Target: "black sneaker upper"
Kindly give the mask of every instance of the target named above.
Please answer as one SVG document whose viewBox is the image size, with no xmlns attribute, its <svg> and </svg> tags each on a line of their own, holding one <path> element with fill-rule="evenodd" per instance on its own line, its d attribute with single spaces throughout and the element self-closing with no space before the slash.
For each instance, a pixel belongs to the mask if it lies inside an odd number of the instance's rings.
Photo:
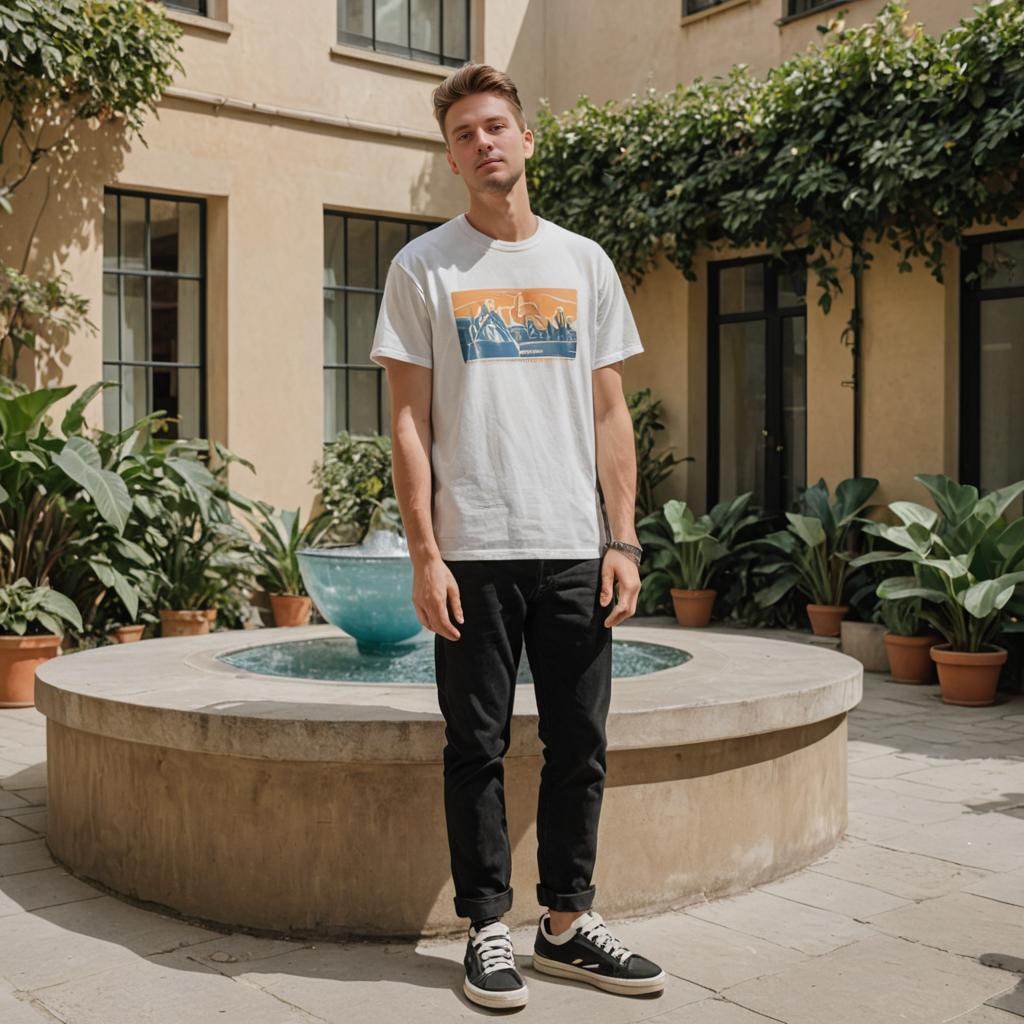
<svg viewBox="0 0 1024 1024">
<path fill-rule="evenodd" d="M 474 925 L 470 927 L 464 962 L 467 978 L 475 987 L 493 992 L 513 991 L 524 987 L 524 982 L 515 965 L 514 953 L 508 926 L 498 921 L 484 926 L 478 932 Z"/>
<path fill-rule="evenodd" d="M 606 977 L 632 979 L 652 978 L 661 974 L 661 968 L 651 961 L 629 950 L 613 936 L 598 912 L 588 911 L 574 922 L 575 935 L 563 944 L 550 942 L 547 928 L 550 918 L 545 914 L 540 918 L 534 950 L 546 958 Z"/>
</svg>

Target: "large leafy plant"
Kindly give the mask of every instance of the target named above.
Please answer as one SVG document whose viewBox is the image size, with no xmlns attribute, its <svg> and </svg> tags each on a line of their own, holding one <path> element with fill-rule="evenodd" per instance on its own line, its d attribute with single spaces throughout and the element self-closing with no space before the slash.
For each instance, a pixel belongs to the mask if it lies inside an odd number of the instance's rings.
<svg viewBox="0 0 1024 1024">
<path fill-rule="evenodd" d="M 830 500 L 828 487 L 823 478 L 803 491 L 799 500 L 800 512 L 786 512 L 787 528 L 774 532 L 755 542 L 758 547 L 775 555 L 775 559 L 764 562 L 757 567 L 758 574 L 769 579 L 768 584 L 756 592 L 755 600 L 763 607 L 773 604 L 795 588 L 806 595 L 812 603 L 827 605 L 843 605 L 850 565 L 856 554 L 848 549 L 849 534 L 860 512 L 877 488 L 879 480 L 872 478 L 849 478 L 837 486 L 834 498 Z"/>
<path fill-rule="evenodd" d="M 313 481 L 318 490 L 322 509 L 328 513 L 331 521 L 326 538 L 334 543 L 356 543 L 366 534 L 372 516 L 381 503 L 389 498 L 395 498 L 391 468 L 391 439 L 382 434 L 358 435 L 346 431 L 324 446 L 322 461 L 314 464 Z"/>
<path fill-rule="evenodd" d="M 733 552 L 737 536 L 759 518 L 749 510 L 752 493 L 748 492 L 730 500 L 717 503 L 708 513 L 697 516 L 685 501 L 670 499 L 660 510 L 641 519 L 637 525 L 638 538 L 643 546 L 653 552 L 650 567 L 641 584 L 641 594 L 644 604 L 656 606 L 672 588 L 697 590 L 708 588 Z"/>
<path fill-rule="evenodd" d="M 914 477 L 930 492 L 938 510 L 905 500 L 889 504 L 900 524 L 870 523 L 863 528 L 889 541 L 898 551 L 873 551 L 860 556 L 852 564 L 861 565 L 876 561 L 909 563 L 913 575 L 894 575 L 878 584 L 877 595 L 887 601 L 921 598 L 921 617 L 941 633 L 953 650 L 976 652 L 991 644 L 1001 631 L 1024 631 L 1024 624 L 1009 622 L 1010 613 L 1024 614 L 1024 516 L 1008 522 L 1004 512 L 1024 491 L 1023 480 L 980 497 L 976 486 L 958 483 L 945 475 L 920 474 Z"/>
</svg>

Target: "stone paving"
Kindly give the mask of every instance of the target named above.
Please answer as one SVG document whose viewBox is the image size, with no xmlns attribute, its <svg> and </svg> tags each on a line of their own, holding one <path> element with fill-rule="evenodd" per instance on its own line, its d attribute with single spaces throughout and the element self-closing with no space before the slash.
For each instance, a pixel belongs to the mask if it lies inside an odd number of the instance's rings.
<svg viewBox="0 0 1024 1024">
<path fill-rule="evenodd" d="M 833 851 L 806 869 L 736 897 L 694 903 L 670 913 L 612 923 L 624 943 L 658 961 L 671 976 L 659 997 L 621 997 L 538 974 L 528 965 L 534 928 L 513 931 L 517 955 L 531 991 L 529 1004 L 517 1013 L 538 1021 L 565 1021 L 571 1013 L 592 1024 L 650 1021 L 662 1024 L 940 1024 L 1022 1024 L 1024 1020 L 1024 697 L 1005 698 L 991 708 L 955 708 L 941 703 L 936 687 L 903 686 L 866 672 L 864 699 L 850 717 L 848 833 Z M 179 1024 L 285 1024 L 458 1021 L 505 1014 L 468 1003 L 461 992 L 463 940 L 431 940 L 414 943 L 317 943 L 265 939 L 213 931 L 133 906 L 79 881 L 54 864 L 46 848 L 45 719 L 34 709 L 6 709 L 0 713 L 0 1016 L 1 1024 Z M 803 642 L 807 634 L 771 634 Z"/>
</svg>

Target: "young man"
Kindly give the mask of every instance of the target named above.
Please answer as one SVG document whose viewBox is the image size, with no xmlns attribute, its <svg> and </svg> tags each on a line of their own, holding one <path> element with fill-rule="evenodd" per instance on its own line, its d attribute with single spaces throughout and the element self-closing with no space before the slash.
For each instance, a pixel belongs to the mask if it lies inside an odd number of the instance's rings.
<svg viewBox="0 0 1024 1024">
<path fill-rule="evenodd" d="M 463 989 L 470 999 L 489 1008 L 524 1005 L 528 990 L 516 967 L 509 929 L 499 918 L 512 906 L 510 847 L 505 816 L 503 758 L 508 748 L 517 670 L 524 642 L 533 679 L 544 753 L 537 816 L 540 919 L 532 959 L 535 969 L 623 994 L 662 990 L 666 975 L 657 965 L 622 946 L 592 907 L 596 890 L 591 883 L 606 768 L 606 723 L 611 687 L 611 627 L 635 613 L 641 553 L 634 526 L 636 471 L 634 434 L 620 379 L 622 360 L 644 350 L 616 270 L 599 244 L 531 213 L 523 169 L 534 148 L 515 86 L 507 75 L 487 65 L 466 64 L 447 78 L 432 95 L 450 170 L 462 177 L 469 194 L 469 210 L 406 244 L 390 264 L 370 358 L 386 368 L 390 392 L 394 482 L 414 566 L 413 601 L 422 624 L 433 632 L 439 705 L 445 720 L 444 799 L 457 915 L 470 918 Z"/>
</svg>

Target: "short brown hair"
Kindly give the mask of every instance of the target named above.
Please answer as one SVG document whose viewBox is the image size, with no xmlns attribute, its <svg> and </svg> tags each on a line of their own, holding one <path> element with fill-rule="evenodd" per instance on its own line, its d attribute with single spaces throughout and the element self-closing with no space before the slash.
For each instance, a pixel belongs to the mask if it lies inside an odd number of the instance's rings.
<svg viewBox="0 0 1024 1024">
<path fill-rule="evenodd" d="M 457 100 L 476 93 L 493 92 L 506 99 L 512 106 L 515 119 L 521 131 L 526 129 L 526 120 L 515 84 L 507 74 L 487 64 L 466 63 L 449 75 L 432 93 L 435 116 L 446 142 L 445 121 L 448 110 Z"/>
</svg>

